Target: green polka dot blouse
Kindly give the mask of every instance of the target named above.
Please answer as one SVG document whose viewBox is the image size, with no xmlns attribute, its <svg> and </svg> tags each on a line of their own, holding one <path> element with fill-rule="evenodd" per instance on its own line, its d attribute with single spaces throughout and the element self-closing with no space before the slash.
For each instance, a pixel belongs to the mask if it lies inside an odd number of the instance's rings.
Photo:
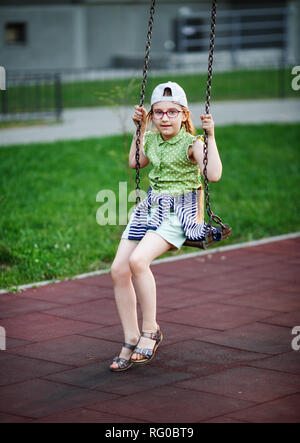
<svg viewBox="0 0 300 443">
<path fill-rule="evenodd" d="M 187 132 L 183 125 L 177 135 L 165 142 L 159 132 L 150 131 L 146 131 L 144 137 L 143 151 L 150 161 L 153 166 L 149 174 L 149 182 L 153 193 L 167 193 L 173 196 L 179 195 L 192 190 L 196 190 L 201 185 L 201 179 L 200 168 L 198 164 L 190 161 L 188 154 L 188 149 L 198 137 L 204 142 L 203 135 L 194 136 Z"/>
</svg>

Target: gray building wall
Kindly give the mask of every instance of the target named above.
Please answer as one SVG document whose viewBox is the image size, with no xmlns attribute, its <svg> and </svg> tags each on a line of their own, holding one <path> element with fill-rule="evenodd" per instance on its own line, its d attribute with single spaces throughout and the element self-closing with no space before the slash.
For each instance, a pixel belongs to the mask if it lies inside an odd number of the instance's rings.
<svg viewBox="0 0 300 443">
<path fill-rule="evenodd" d="M 134 56 L 140 59 L 144 57 L 148 22 L 149 18 L 149 10 L 150 0 L 145 1 L 125 2 L 112 6 L 112 4 L 90 5 L 87 9 L 87 19 L 89 31 L 88 36 L 88 58 L 90 66 L 98 66 L 105 67 L 110 66 L 115 58 L 120 55 L 129 57 Z M 172 22 L 178 14 L 178 12 L 183 6 L 197 12 L 202 10 L 208 11 L 210 7 L 210 1 L 188 1 L 183 3 L 182 1 L 165 1 L 159 0 L 157 5 L 153 29 L 151 53 L 154 59 L 169 52 L 164 43 L 174 39 Z"/>
<path fill-rule="evenodd" d="M 78 26 L 78 10 L 72 6 L 46 6 L 44 7 L 36 6 L 0 7 L 0 64 L 7 69 L 20 69 L 24 68 L 37 69 L 76 67 L 82 59 L 77 57 L 81 50 L 77 48 L 78 40 L 78 33 L 75 31 Z M 7 45 L 4 40 L 5 24 L 9 22 L 27 22 L 27 40 L 26 44 Z"/>
<path fill-rule="evenodd" d="M 105 0 L 65 1 L 56 0 L 50 2 L 34 0 L 1 0 L 0 15 L 0 65 L 9 70 L 18 69 L 60 69 L 94 67 L 106 68 L 111 66 L 116 56 L 121 55 L 142 57 L 144 53 L 149 11 L 150 0 Z M 181 8 L 190 8 L 192 12 L 210 11 L 211 0 L 190 0 L 185 2 L 174 0 L 158 0 L 153 31 L 152 58 L 169 53 L 166 44 L 174 39 L 172 23 Z M 289 0 L 294 9 L 291 21 L 289 56 L 300 60 L 299 30 L 300 26 L 300 0 Z M 5 22 L 27 22 L 28 39 L 26 44 L 8 45 L 4 43 L 4 32 Z M 218 8 L 228 9 L 234 6 L 235 1 L 223 1 L 218 3 Z M 265 2 L 265 6 L 278 6 L 273 2 Z M 254 2 L 242 2 L 244 7 Z M 281 4 L 286 3 L 282 0 Z"/>
<path fill-rule="evenodd" d="M 124 1 L 120 0 L 103 1 L 69 2 L 63 5 L 58 1 L 54 4 L 33 5 L 29 2 L 19 0 L 15 6 L 0 6 L 0 64 L 9 69 L 18 69 L 23 68 L 34 69 L 99 67 L 103 68 L 111 66 L 114 56 L 120 54 L 135 54 L 144 52 L 150 4 L 149 0 Z M 184 2 L 173 0 L 159 0 L 156 13 L 153 36 L 152 54 L 168 52 L 164 46 L 164 42 L 173 38 L 172 21 L 182 6 Z M 4 28 L 6 22 L 27 22 L 28 39 L 26 44 L 8 45 L 4 43 Z M 210 2 L 205 1 L 192 0 L 184 3 L 184 7 L 191 7 L 193 11 L 208 10 Z"/>
</svg>

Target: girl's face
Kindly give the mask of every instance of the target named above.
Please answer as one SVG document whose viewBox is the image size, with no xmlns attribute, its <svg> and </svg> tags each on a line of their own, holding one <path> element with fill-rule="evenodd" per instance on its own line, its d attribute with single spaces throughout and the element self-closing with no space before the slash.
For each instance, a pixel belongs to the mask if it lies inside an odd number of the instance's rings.
<svg viewBox="0 0 300 443">
<path fill-rule="evenodd" d="M 181 130 L 182 122 L 186 121 L 187 117 L 186 113 L 182 109 L 179 105 L 175 103 L 170 101 L 165 102 L 158 102 L 153 105 L 152 110 L 153 112 L 152 116 L 152 120 L 155 126 L 161 134 L 161 135 L 164 140 L 168 140 L 175 136 Z"/>
</svg>

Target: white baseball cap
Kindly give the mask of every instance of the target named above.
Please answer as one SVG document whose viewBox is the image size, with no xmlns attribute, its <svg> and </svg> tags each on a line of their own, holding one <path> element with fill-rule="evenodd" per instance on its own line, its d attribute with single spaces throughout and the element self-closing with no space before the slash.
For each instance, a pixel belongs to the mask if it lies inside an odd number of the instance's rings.
<svg viewBox="0 0 300 443">
<path fill-rule="evenodd" d="M 182 87 L 180 86 L 175 82 L 167 81 L 169 82 L 160 84 L 154 88 L 151 98 L 151 106 L 156 103 L 162 101 L 171 101 L 186 107 L 188 107 L 186 95 Z M 164 96 L 165 87 L 166 88 L 170 88 L 171 92 L 171 96 Z"/>
</svg>

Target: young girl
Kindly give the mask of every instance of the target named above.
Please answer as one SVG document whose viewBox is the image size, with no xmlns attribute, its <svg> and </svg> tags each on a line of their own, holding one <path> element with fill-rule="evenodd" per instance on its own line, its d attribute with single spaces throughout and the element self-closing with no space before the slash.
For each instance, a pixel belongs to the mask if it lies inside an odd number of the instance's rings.
<svg viewBox="0 0 300 443">
<path fill-rule="evenodd" d="M 113 371 L 123 371 L 135 364 L 147 363 L 152 359 L 163 336 L 156 319 L 156 283 L 150 267 L 153 260 L 171 249 L 179 250 L 186 239 L 193 235 L 193 239 L 203 238 L 203 223 L 198 223 L 191 217 L 195 193 L 201 184 L 200 173 L 203 173 L 203 136 L 195 136 L 195 130 L 191 120 L 185 92 L 177 83 L 169 82 L 157 86 L 152 93 L 151 102 L 151 109 L 148 115 L 144 107 L 135 106 L 133 121 L 137 127 L 137 122 L 141 123 L 141 132 L 139 152 L 141 169 L 151 163 L 153 167 L 149 174 L 149 188 L 147 197 L 137 205 L 123 234 L 114 260 L 111 267 L 111 273 L 118 312 L 121 320 L 125 342 L 118 357 L 114 358 L 109 368 Z M 222 166 L 214 136 L 214 123 L 211 115 L 201 115 L 202 128 L 207 131 L 208 141 L 208 153 L 207 176 L 209 181 L 215 182 L 221 179 Z M 129 166 L 135 170 L 136 134 L 132 142 L 129 155 Z M 137 305 L 136 292 L 141 306 L 142 316 L 142 333 L 140 333 L 137 316 Z M 147 123 L 151 121 L 157 131 L 146 131 Z"/>
</svg>

